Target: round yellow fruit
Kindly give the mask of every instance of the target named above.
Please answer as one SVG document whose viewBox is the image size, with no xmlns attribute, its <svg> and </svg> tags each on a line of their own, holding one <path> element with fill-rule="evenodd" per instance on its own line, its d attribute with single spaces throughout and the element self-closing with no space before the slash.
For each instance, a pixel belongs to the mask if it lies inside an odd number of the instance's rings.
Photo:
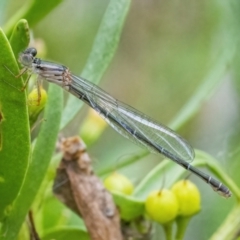
<svg viewBox="0 0 240 240">
<path fill-rule="evenodd" d="M 176 218 L 178 211 L 179 208 L 177 199 L 175 195 L 169 190 L 165 189 L 162 190 L 154 191 L 149 194 L 146 200 L 145 204 L 145 208 L 148 215 L 151 219 L 159 223 L 164 224 L 169 222 Z"/>
<path fill-rule="evenodd" d="M 134 189 L 134 187 L 130 180 L 126 177 L 123 175 L 116 172 L 115 172 L 110 175 L 104 180 L 104 186 L 110 191 L 116 191 L 127 195 L 131 195 Z"/>
<path fill-rule="evenodd" d="M 173 185 L 172 189 L 171 189 L 176 196 L 178 200 L 179 204 L 179 215 L 184 216 L 190 216 L 195 214 L 200 211 L 201 207 L 201 203 L 200 205 L 201 200 L 199 191 L 197 187 L 191 181 L 187 180 L 182 180 Z"/>
</svg>

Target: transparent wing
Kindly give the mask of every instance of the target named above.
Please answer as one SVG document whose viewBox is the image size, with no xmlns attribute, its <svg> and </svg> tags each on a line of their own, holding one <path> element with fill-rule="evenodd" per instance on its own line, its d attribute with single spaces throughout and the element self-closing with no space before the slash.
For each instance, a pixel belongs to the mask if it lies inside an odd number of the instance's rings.
<svg viewBox="0 0 240 240">
<path fill-rule="evenodd" d="M 131 107 L 115 99 L 98 87 L 84 79 L 73 76 L 72 86 L 74 90 L 74 94 L 80 96 L 94 109 L 107 121 L 109 125 L 115 129 L 118 133 L 134 142 L 136 144 L 147 149 L 151 152 L 156 153 L 162 152 L 167 152 L 171 155 L 191 163 L 194 158 L 194 150 L 185 139 L 167 127 L 157 122 L 146 115 Z"/>
</svg>

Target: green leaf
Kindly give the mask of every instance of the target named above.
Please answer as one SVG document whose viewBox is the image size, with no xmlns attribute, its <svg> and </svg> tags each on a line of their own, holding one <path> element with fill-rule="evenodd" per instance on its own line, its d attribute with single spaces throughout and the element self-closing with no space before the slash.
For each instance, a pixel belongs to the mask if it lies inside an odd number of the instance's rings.
<svg viewBox="0 0 240 240">
<path fill-rule="evenodd" d="M 129 221 L 138 217 L 144 214 L 145 204 L 144 206 L 144 201 L 141 201 L 136 198 L 132 197 L 133 196 L 124 195 L 118 192 L 111 192 L 115 203 L 118 207 L 120 211 L 121 218 L 127 221 Z"/>
<path fill-rule="evenodd" d="M 110 63 L 114 55 L 118 45 L 121 33 L 123 26 L 131 1 L 129 0 L 111 0 L 106 11 L 94 42 L 92 50 L 88 59 L 85 67 L 82 73 L 82 77 L 87 79 L 97 84 L 100 80 Z M 64 110 L 61 123 L 61 129 L 65 127 L 74 117 L 78 113 L 81 108 L 83 104 L 80 100 L 75 97 L 70 95 Z"/>
<path fill-rule="evenodd" d="M 224 169 L 219 165 L 218 161 L 208 154 L 202 151 L 198 150 L 196 150 L 195 153 L 196 153 L 196 157 L 197 163 L 195 163 L 195 160 L 193 165 L 197 164 L 197 166 L 205 166 L 216 176 L 229 187 L 233 194 L 237 197 L 238 201 L 240 200 L 240 190 L 236 183 L 229 177 Z"/>
<path fill-rule="evenodd" d="M 153 169 L 139 184 L 135 189 L 133 196 L 141 200 L 144 200 L 150 192 L 157 189 L 161 189 L 163 187 L 170 188 L 174 183 L 188 174 L 190 173 L 172 161 L 166 159 Z M 192 165 L 196 167 L 202 166 L 206 167 L 215 175 L 229 187 L 238 198 L 240 193 L 239 189 L 229 176 L 227 175 L 216 160 L 208 154 L 204 152 L 199 150 L 195 150 L 196 157 Z"/>
<path fill-rule="evenodd" d="M 219 240 L 232 239 L 236 239 L 236 237 L 237 236 L 239 236 L 240 217 L 240 204 L 238 201 L 238 203 L 232 210 L 228 215 L 228 217 L 227 217 L 222 225 L 213 235 L 210 239 L 211 240 Z M 237 238 L 237 240 L 239 240 L 239 238 Z"/>
<path fill-rule="evenodd" d="M 62 109 L 62 92 L 59 87 L 54 85 L 50 85 L 48 92 L 48 101 L 45 108 L 44 115 L 45 120 L 42 124 L 35 146 L 33 150 L 31 163 L 28 170 L 24 184 L 18 197 L 13 207 L 13 209 L 9 217 L 4 221 L 3 227 L 4 239 L 14 239 L 17 235 L 28 211 L 37 193 L 45 174 L 55 147 L 56 140 L 58 135 L 59 128 Z"/>
<path fill-rule="evenodd" d="M 169 125 L 171 128 L 176 129 L 180 128 L 184 124 L 199 111 L 200 107 L 210 98 L 221 82 L 228 71 L 229 65 L 232 61 L 236 51 L 236 47 L 239 45 L 238 40 L 236 37 L 236 30 L 235 26 L 239 24 L 233 17 L 233 11 L 232 13 L 233 4 L 228 1 L 224 2 L 224 1 L 218 5 L 222 5 L 222 21 L 218 28 L 216 34 L 213 39 L 212 44 L 211 50 L 214 57 L 212 61 L 213 63 L 201 85 L 197 89 L 189 100 L 174 119 Z"/>
<path fill-rule="evenodd" d="M 170 188 L 174 183 L 188 174 L 186 170 L 178 165 L 172 161 L 168 160 L 164 160 L 150 172 L 136 188 L 132 196 L 128 196 L 115 192 L 111 193 L 113 194 L 114 201 L 120 209 L 121 217 L 126 220 L 131 220 L 144 213 L 144 203 L 146 198 L 151 191 L 163 188 Z M 226 174 L 215 159 L 214 159 L 209 155 L 199 150 L 195 150 L 196 154 L 196 158 L 192 165 L 195 166 L 203 166 L 207 167 L 213 173 L 222 181 L 227 184 L 236 196 L 239 197 L 240 190 L 233 181 Z"/>
<path fill-rule="evenodd" d="M 21 51 L 25 49 L 26 49 L 29 44 L 30 40 L 30 35 L 28 23 L 25 19 L 22 19 L 18 21 L 18 22 L 15 26 L 12 34 L 10 38 L 10 42 L 16 59 L 18 59 L 18 56 Z"/>
<path fill-rule="evenodd" d="M 42 237 L 41 236 L 41 240 L 48 240 L 52 239 L 59 240 L 64 240 L 68 239 L 75 240 L 90 240 L 90 238 L 89 236 L 84 230 L 75 228 L 63 228 L 59 229 L 53 230 L 52 231 L 46 234 Z"/>
<path fill-rule="evenodd" d="M 234 55 L 234 46 L 230 46 L 232 47 L 224 49 L 222 53 L 216 61 L 207 75 L 200 86 L 198 87 L 196 91 L 188 101 L 179 112 L 172 122 L 168 125 L 174 129 L 178 129 L 194 116 L 200 109 L 204 103 L 208 100 L 217 88 L 221 82 L 228 69 L 228 65 L 232 59 Z"/>
<path fill-rule="evenodd" d="M 42 227 L 44 233 L 53 228 L 60 227 L 68 225 L 69 219 L 74 213 L 72 213 L 70 209 L 66 209 L 66 206 L 61 203 L 55 196 L 51 196 L 49 197 L 43 201 L 41 201 L 41 205 L 36 206 L 42 210 L 37 214 L 41 214 L 40 219 Z M 75 226 L 80 226 L 76 224 Z M 80 219 L 79 216 L 78 219 Z"/>
<path fill-rule="evenodd" d="M 17 13 L 13 15 L 13 17 L 9 20 L 4 28 L 5 31 L 7 36 L 10 35 L 15 25 L 15 23 L 21 19 L 25 19 L 29 22 L 29 26 L 32 27 L 36 24 L 42 19 L 58 5 L 64 0 L 50 0 L 52 1 L 46 0 L 40 0 L 42 1 L 36 0 L 30 0 L 32 1 L 27 1 Z"/>
<path fill-rule="evenodd" d="M 22 88 L 23 83 L 21 79 L 16 79 L 3 65 L 7 66 L 14 74 L 20 73 L 10 45 L 2 30 L 0 29 L 0 85 L 0 197 L 0 220 L 4 216 L 6 216 L 11 213 L 13 202 L 17 196 L 22 185 L 28 165 L 28 161 L 30 149 L 30 136 L 25 92 L 17 90 Z"/>
<path fill-rule="evenodd" d="M 135 189 L 133 195 L 135 197 L 144 201 L 148 195 L 151 191 L 163 188 L 168 188 L 174 183 L 185 175 L 187 171 L 183 168 L 182 168 L 172 161 L 166 159 L 156 166 L 153 170 L 149 172 L 146 176 L 138 185 Z"/>
<path fill-rule="evenodd" d="M 121 159 L 117 165 L 117 169 L 119 170 L 128 166 L 129 166 L 143 158 L 147 155 L 149 154 L 149 152 L 145 150 L 141 152 L 140 151 L 138 155 L 136 154 L 132 156 L 132 155 L 125 158 Z M 101 166 L 105 164 L 101 164 L 100 169 L 98 169 L 96 168 L 95 170 L 100 177 L 101 175 L 101 177 L 105 175 L 113 172 L 113 169 L 112 162 L 111 162 L 107 164 L 108 165 L 103 167 Z"/>
</svg>

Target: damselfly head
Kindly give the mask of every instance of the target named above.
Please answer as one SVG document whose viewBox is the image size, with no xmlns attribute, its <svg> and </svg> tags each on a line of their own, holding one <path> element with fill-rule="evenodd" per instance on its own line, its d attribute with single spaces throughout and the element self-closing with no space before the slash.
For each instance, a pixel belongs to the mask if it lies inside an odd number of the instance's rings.
<svg viewBox="0 0 240 240">
<path fill-rule="evenodd" d="M 27 49 L 21 53 L 19 57 L 19 61 L 23 66 L 27 67 L 31 67 L 33 60 L 37 54 L 37 50 L 34 48 L 29 48 Z"/>
</svg>

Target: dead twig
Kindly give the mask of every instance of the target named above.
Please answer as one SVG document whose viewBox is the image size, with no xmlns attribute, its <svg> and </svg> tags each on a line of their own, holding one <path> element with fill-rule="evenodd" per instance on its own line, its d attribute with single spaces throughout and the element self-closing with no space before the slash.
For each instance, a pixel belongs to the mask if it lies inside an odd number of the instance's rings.
<svg viewBox="0 0 240 240">
<path fill-rule="evenodd" d="M 57 174 L 54 185 L 53 190 L 56 196 L 64 203 L 75 212 L 82 217 L 85 222 L 87 229 L 92 240 L 122 240 L 122 238 L 119 213 L 113 201 L 111 194 L 107 192 L 102 183 L 94 173 L 91 166 L 91 161 L 89 155 L 87 154 L 85 145 L 79 137 L 73 137 L 64 140 L 62 144 L 63 157 L 60 165 L 57 171 Z"/>
</svg>

